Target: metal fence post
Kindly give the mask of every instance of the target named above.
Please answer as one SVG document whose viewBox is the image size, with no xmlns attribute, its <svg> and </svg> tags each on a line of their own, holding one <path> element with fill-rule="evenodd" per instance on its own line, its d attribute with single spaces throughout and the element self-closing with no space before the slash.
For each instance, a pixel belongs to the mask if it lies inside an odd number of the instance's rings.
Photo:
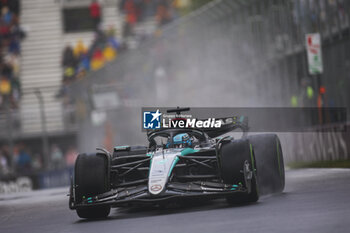
<svg viewBox="0 0 350 233">
<path fill-rule="evenodd" d="M 36 89 L 34 93 L 38 99 L 40 111 L 41 120 L 42 136 L 42 155 L 44 167 L 45 169 L 49 168 L 50 158 L 48 144 L 48 138 L 46 124 L 46 117 L 45 112 L 44 99 L 40 90 L 41 89 Z"/>
</svg>

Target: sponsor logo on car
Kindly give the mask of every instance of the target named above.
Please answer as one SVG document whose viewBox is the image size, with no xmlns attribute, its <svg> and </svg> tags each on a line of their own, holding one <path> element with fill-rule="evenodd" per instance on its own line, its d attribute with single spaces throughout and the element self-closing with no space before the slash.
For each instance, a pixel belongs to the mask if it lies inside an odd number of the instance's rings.
<svg viewBox="0 0 350 233">
<path fill-rule="evenodd" d="M 163 180 L 159 179 L 153 179 L 149 181 L 151 182 L 149 183 L 157 183 Z"/>
<path fill-rule="evenodd" d="M 164 174 L 164 170 L 153 170 L 152 175 L 153 176 L 163 176 Z"/>
<path fill-rule="evenodd" d="M 162 186 L 158 184 L 154 184 L 156 185 L 152 185 L 150 189 L 151 191 L 156 192 L 161 190 L 162 188 Z"/>
</svg>

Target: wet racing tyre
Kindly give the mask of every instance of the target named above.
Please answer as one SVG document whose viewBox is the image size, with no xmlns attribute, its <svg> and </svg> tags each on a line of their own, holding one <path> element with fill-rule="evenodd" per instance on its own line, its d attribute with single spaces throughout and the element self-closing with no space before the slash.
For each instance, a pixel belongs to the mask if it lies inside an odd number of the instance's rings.
<svg viewBox="0 0 350 233">
<path fill-rule="evenodd" d="M 110 184 L 108 168 L 108 160 L 105 155 L 101 154 L 80 154 L 77 159 L 75 163 L 74 180 L 75 178 L 75 193 L 76 203 L 80 204 L 83 198 L 87 198 L 96 195 L 101 194 L 110 190 Z M 93 206 L 92 207 L 76 208 L 77 215 L 81 218 L 104 218 L 108 216 L 110 211 L 110 206 Z"/>
<path fill-rule="evenodd" d="M 244 188 L 250 186 L 250 193 L 234 193 L 226 198 L 229 204 L 235 204 L 252 202 L 256 202 L 259 198 L 259 194 L 257 184 L 257 172 L 256 168 L 254 152 L 249 140 L 245 139 L 241 139 L 239 140 L 235 140 L 222 144 L 219 150 L 219 167 L 222 179 L 223 179 L 224 183 L 231 184 L 243 184 Z M 247 179 L 244 170 L 247 163 L 249 168 L 252 173 L 251 179 Z"/>
<path fill-rule="evenodd" d="M 258 184 L 259 190 L 261 194 L 265 194 L 278 193 L 283 191 L 285 184 L 285 174 L 282 149 L 279 138 L 276 134 L 262 134 L 258 135 L 253 135 L 248 137 L 254 149 L 257 167 L 258 172 L 259 170 Z"/>
</svg>

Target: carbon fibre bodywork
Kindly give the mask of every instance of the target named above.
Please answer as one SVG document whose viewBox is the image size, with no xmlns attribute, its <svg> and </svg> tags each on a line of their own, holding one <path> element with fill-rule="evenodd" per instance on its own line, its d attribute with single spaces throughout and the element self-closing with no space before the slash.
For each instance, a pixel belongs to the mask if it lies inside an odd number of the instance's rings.
<svg viewBox="0 0 350 233">
<path fill-rule="evenodd" d="M 79 187 L 72 181 L 69 205 L 71 209 L 86 208 L 107 205 L 113 207 L 134 203 L 150 203 L 157 204 L 187 198 L 214 198 L 231 197 L 235 195 L 249 195 L 252 191 L 252 186 L 256 185 L 256 171 L 253 156 L 253 152 L 246 139 L 242 141 L 235 140 L 230 136 L 216 138 L 218 136 L 239 128 L 245 133 L 248 128 L 243 122 L 233 123 L 229 122 L 218 130 L 200 130 L 191 128 L 183 129 L 172 129 L 152 130 L 147 133 L 149 145 L 136 147 L 126 146 L 115 147 L 113 153 L 100 149 L 98 153 L 103 155 L 108 160 L 106 169 L 110 186 L 109 191 L 95 195 L 86 195 L 77 199 L 75 190 Z M 225 144 L 236 143 L 235 148 L 240 148 L 237 142 L 249 149 L 244 151 L 248 155 L 249 161 L 243 160 L 233 167 L 234 172 L 223 171 L 221 149 Z M 185 133 L 195 141 L 190 147 L 175 147 L 172 138 L 181 133 Z M 170 139 L 167 146 L 157 144 L 155 138 L 159 136 Z M 231 176 L 238 175 L 239 179 L 223 179 L 223 173 L 227 173 Z M 227 151 L 233 156 L 240 157 L 241 151 Z"/>
</svg>

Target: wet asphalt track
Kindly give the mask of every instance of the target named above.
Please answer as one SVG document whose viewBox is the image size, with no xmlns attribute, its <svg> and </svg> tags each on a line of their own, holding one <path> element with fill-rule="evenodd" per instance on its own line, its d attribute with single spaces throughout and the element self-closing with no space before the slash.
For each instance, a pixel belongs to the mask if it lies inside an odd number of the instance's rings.
<svg viewBox="0 0 350 233">
<path fill-rule="evenodd" d="M 26 193 L 21 193 L 9 195 L 0 195 L 0 233 L 6 233 L 13 232 L 17 233 L 28 232 L 42 233 L 57 232 L 64 232 L 71 233 L 82 232 L 86 233 L 125 232 L 131 233 L 136 232 L 168 233 L 177 232 L 188 233 L 205 232 L 257 232 L 261 233 L 268 232 L 318 232 L 336 233 L 341 232 L 350 232 L 350 169 L 305 169 L 301 170 L 291 170 L 286 172 L 286 188 L 284 194 L 261 198 L 257 204 L 230 207 L 222 200 L 213 201 L 205 205 L 194 205 L 186 208 L 172 207 L 165 209 L 153 208 L 113 209 L 109 218 L 105 220 L 91 221 L 80 220 L 73 211 L 68 210 L 66 193 L 67 189 L 56 189 Z"/>
</svg>

